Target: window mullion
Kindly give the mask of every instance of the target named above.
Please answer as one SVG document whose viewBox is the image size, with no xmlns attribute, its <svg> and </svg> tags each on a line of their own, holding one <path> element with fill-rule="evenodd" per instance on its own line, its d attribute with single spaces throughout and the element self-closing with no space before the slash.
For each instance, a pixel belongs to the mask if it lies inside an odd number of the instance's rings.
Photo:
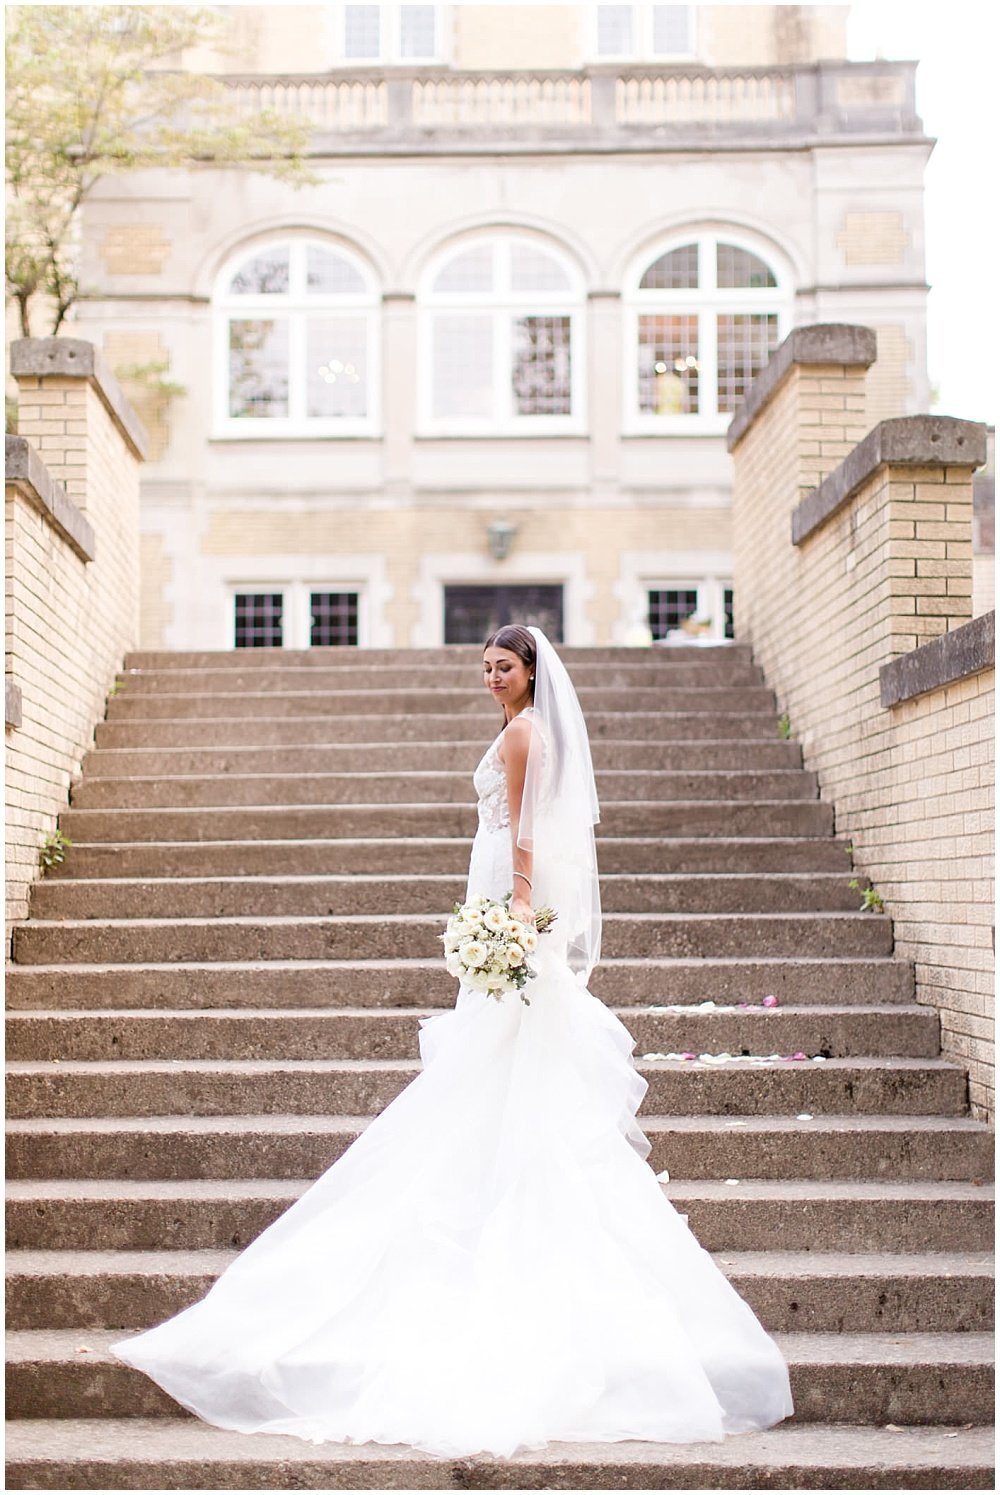
<svg viewBox="0 0 1000 1495">
<path fill-rule="evenodd" d="M 718 354 L 717 331 L 717 307 L 713 298 L 699 311 L 699 360 L 703 374 L 699 384 L 704 393 L 701 414 L 713 417 L 718 414 Z"/>
<path fill-rule="evenodd" d="M 513 319 L 515 314 L 512 307 L 501 307 L 494 315 L 495 334 L 494 339 L 494 420 L 504 428 L 512 427 L 515 420 L 512 383 L 513 363 Z"/>
<path fill-rule="evenodd" d="M 304 309 L 289 310 L 289 419 L 292 424 L 299 425 L 305 421 L 307 409 L 306 392 L 307 385 L 305 361 L 307 348 L 306 331 L 306 313 Z"/>
</svg>

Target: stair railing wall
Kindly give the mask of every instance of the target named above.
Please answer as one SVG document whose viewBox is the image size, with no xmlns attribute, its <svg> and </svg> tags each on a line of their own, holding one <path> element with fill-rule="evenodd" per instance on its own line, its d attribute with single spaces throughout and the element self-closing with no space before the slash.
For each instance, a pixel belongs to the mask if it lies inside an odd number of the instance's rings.
<svg viewBox="0 0 1000 1495">
<path fill-rule="evenodd" d="M 924 415 L 888 421 L 865 433 L 864 376 L 875 357 L 875 334 L 861 327 L 822 326 L 797 329 L 775 353 L 732 422 L 735 622 L 737 639 L 748 642 L 835 814 L 837 831 L 852 841 L 855 873 L 868 877 L 893 918 L 897 955 L 915 961 L 917 997 L 940 1012 L 943 1053 L 968 1065 L 972 1111 L 990 1121 L 994 1110 L 993 945 L 994 615 L 972 619 L 972 476 L 986 458 L 985 428 L 972 422 Z"/>
<path fill-rule="evenodd" d="M 139 584 L 139 470 L 147 439 L 135 415 L 91 344 L 70 338 L 22 339 L 11 346 L 11 371 L 18 384 L 18 435 L 6 438 L 6 731 L 7 789 L 6 909 L 8 948 L 11 922 L 27 917 L 30 886 L 40 872 L 41 847 L 55 831 L 69 791 L 126 651 L 137 643 Z"/>
</svg>

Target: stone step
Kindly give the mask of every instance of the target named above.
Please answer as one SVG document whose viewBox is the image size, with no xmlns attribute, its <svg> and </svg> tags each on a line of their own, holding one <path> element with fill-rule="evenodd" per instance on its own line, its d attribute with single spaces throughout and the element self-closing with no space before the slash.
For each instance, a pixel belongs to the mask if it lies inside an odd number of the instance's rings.
<svg viewBox="0 0 1000 1495">
<path fill-rule="evenodd" d="M 307 691 L 336 692 L 373 689 L 404 689 L 428 694 L 465 689 L 480 689 L 487 701 L 480 659 L 434 664 L 409 659 L 377 664 L 357 659 L 350 662 L 303 665 L 281 662 L 242 668 L 238 665 L 174 667 L 167 670 L 126 668 L 117 678 L 121 688 L 131 693 L 220 694 L 246 690 L 255 693 L 280 693 Z M 720 658 L 646 659 L 623 661 L 581 662 L 574 665 L 572 675 L 575 689 L 667 689 L 673 687 L 760 687 L 764 680 L 759 668 L 743 658 L 725 655 Z"/>
<path fill-rule="evenodd" d="M 117 965 L 72 963 L 9 966 L 5 975 L 8 1009 L 275 1007 L 449 1007 L 454 1004 L 456 985 L 439 958 L 425 960 L 224 962 Z M 590 989 L 611 1005 L 646 1003 L 759 1002 L 765 996 L 776 995 L 782 1004 L 852 1006 L 911 1004 L 914 996 L 913 964 L 891 958 L 843 958 L 603 959 L 591 976 Z"/>
<path fill-rule="evenodd" d="M 470 849 L 468 838 L 384 837 L 371 839 L 185 842 L 74 842 L 61 865 L 45 876 L 44 884 L 69 879 L 115 876 L 120 878 L 372 875 L 385 872 L 467 877 Z M 836 872 L 851 880 L 851 858 L 847 842 L 829 837 L 788 837 L 680 839 L 600 836 L 599 864 L 603 875 L 659 873 L 692 874 L 778 874 Z"/>
<path fill-rule="evenodd" d="M 354 644 L 326 644 L 308 649 L 132 649 L 124 662 L 125 670 L 242 670 L 253 667 L 267 670 L 280 663 L 324 670 L 334 664 L 397 665 L 417 657 L 417 649 L 371 649 Z M 728 638 L 711 643 L 659 644 L 638 647 L 633 644 L 556 644 L 556 652 L 569 668 L 579 664 L 626 664 L 637 661 L 677 661 L 752 658 L 749 644 L 737 643 Z M 435 665 L 466 661 L 479 665 L 484 653 L 479 643 L 463 644 L 420 644 L 420 661 Z"/>
<path fill-rule="evenodd" d="M 804 1121 L 794 1111 L 784 1115 L 643 1117 L 642 1126 L 651 1143 L 650 1165 L 684 1179 L 754 1179 L 990 1181 L 993 1175 L 993 1134 L 987 1126 L 963 1116 L 811 1115 Z M 25 1119 L 7 1123 L 7 1174 L 11 1179 L 80 1178 L 182 1179 L 315 1178 L 335 1161 L 367 1125 L 367 1118 L 320 1115 L 165 1116 Z"/>
<path fill-rule="evenodd" d="M 30 907 L 32 919 L 63 920 L 218 917 L 223 918 L 430 914 L 438 918 L 465 896 L 465 875 L 394 874 L 302 877 L 282 875 L 231 878 L 87 879 L 44 880 L 32 888 Z M 859 911 L 859 896 L 846 872 L 748 875 L 670 873 L 634 875 L 611 874 L 601 877 L 601 899 L 604 913 L 765 913 L 776 907 L 788 912 Z"/>
<path fill-rule="evenodd" d="M 809 1251 L 820 1241 L 825 1250 L 844 1253 L 990 1251 L 994 1240 L 994 1187 L 988 1183 L 806 1180 L 775 1181 L 745 1180 L 686 1180 L 675 1177 L 660 1186 L 706 1249 L 719 1252 L 733 1249 Z M 7 1181 L 6 1238 L 8 1249 L 85 1250 L 243 1249 L 310 1187 L 310 1179 L 200 1179 L 166 1181 L 121 1179 L 32 1179 Z"/>
<path fill-rule="evenodd" d="M 775 1336 L 789 1364 L 796 1423 L 853 1422 L 870 1425 L 926 1423 L 933 1417 L 941 1425 L 988 1425 L 993 1407 L 992 1336 L 974 1333 L 908 1334 L 790 1333 Z M 123 1337 L 120 1330 L 12 1330 L 7 1339 L 7 1411 L 9 1417 L 58 1418 L 86 1417 L 98 1410 L 108 1418 L 190 1417 L 148 1378 L 111 1356 L 110 1345 Z M 243 1437 L 249 1453 L 257 1439 Z"/>
<path fill-rule="evenodd" d="M 290 840 L 362 839 L 398 836 L 464 838 L 468 847 L 477 827 L 476 809 L 471 803 L 452 804 L 259 806 L 227 808 L 101 810 L 67 809 L 60 817 L 60 828 L 72 842 Z M 832 807 L 819 801 L 747 801 L 730 804 L 719 801 L 635 802 L 602 804 L 598 837 L 721 837 L 728 838 L 820 837 L 833 835 Z"/>
<path fill-rule="evenodd" d="M 272 1009 L 230 1011 L 226 1009 L 28 1011 L 7 1013 L 6 1054 L 8 1061 L 178 1058 L 189 1059 L 417 1059 L 420 1020 L 433 1015 L 434 1009 L 314 1009 L 290 1012 Z M 937 1058 L 939 1054 L 939 1018 L 936 1010 L 915 1005 L 875 1007 L 716 1007 L 707 1011 L 680 1005 L 672 1012 L 622 1008 L 617 1013 L 635 1040 L 637 1056 L 653 1052 L 822 1054 L 830 1058 L 854 1055 Z"/>
<path fill-rule="evenodd" d="M 101 748 L 90 751 L 83 760 L 84 781 L 156 776 L 239 774 L 315 774 L 339 772 L 414 772 L 432 770 L 471 775 L 483 754 L 486 736 L 467 741 L 376 742 L 363 744 L 329 743 L 311 745 L 147 748 Z M 761 772 L 802 768 L 801 748 L 797 742 L 777 740 L 741 741 L 668 742 L 652 741 L 596 741 L 592 753 L 595 770 L 664 771 L 683 770 Z"/>
<path fill-rule="evenodd" d="M 181 960 L 391 959 L 402 948 L 412 957 L 430 958 L 439 953 L 443 918 L 424 914 L 253 918 L 29 921 L 13 929 L 13 959 L 20 963 L 159 962 Z M 892 948 L 891 922 L 886 916 L 855 913 L 771 914 L 608 914 L 603 920 L 603 947 L 608 957 L 680 957 L 888 955 Z"/>
<path fill-rule="evenodd" d="M 119 1420 L 63 1417 L 55 1420 L 36 1418 L 7 1423 L 8 1488 L 59 1489 L 359 1489 L 401 1490 L 458 1488 L 542 1490 L 848 1489 L 993 1489 L 993 1430 L 987 1427 L 910 1426 L 903 1433 L 872 1426 L 795 1423 L 710 1444 L 553 1444 L 546 1450 L 499 1459 L 482 1456 L 447 1462 L 406 1448 L 375 1445 L 312 1444 L 287 1436 L 226 1432 L 192 1419 L 131 1417 Z"/>
<path fill-rule="evenodd" d="M 794 1331 L 860 1333 L 989 1332 L 993 1325 L 991 1252 L 844 1255 L 810 1251 L 740 1252 L 732 1250 L 717 1254 L 716 1263 L 770 1333 Z M 8 1250 L 5 1263 L 8 1330 L 151 1327 L 201 1299 L 238 1253 L 234 1251 L 74 1251 L 48 1250 Z"/>
<path fill-rule="evenodd" d="M 183 776 L 172 778 L 83 779 L 72 791 L 71 804 L 78 809 L 211 808 L 265 805 L 454 805 L 470 794 L 470 781 L 468 773 L 398 771 L 374 773 L 246 774 L 225 773 L 207 777 Z M 595 777 L 599 797 L 602 803 L 720 801 L 731 803 L 766 800 L 811 801 L 818 797 L 815 775 L 799 768 L 758 772 L 716 771 L 598 771 Z"/>
<path fill-rule="evenodd" d="M 328 1107 L 350 1115 L 377 1115 L 420 1071 L 419 1062 L 403 1060 L 332 1060 L 314 1059 L 19 1061 L 6 1065 L 7 1114 L 12 1117 L 121 1117 L 185 1115 L 286 1114 L 313 1115 Z M 804 1111 L 827 1114 L 870 1114 L 960 1116 L 967 1110 L 967 1074 L 962 1066 L 938 1059 L 867 1058 L 811 1059 L 794 1060 L 641 1060 L 636 1066 L 649 1085 L 641 1110 L 644 1115 L 792 1115 Z"/>
<path fill-rule="evenodd" d="M 173 692 L 147 693 L 126 689 L 108 698 L 107 720 L 224 719 L 237 722 L 247 717 L 274 716 L 312 716 L 330 719 L 345 715 L 463 716 L 482 713 L 485 694 L 482 686 L 435 690 L 384 688 L 333 690 L 281 688 L 273 691 L 244 689 L 216 690 L 210 693 L 191 691 L 181 685 Z M 708 714 L 730 712 L 775 716 L 774 694 L 764 686 L 714 686 L 612 687 L 584 686 L 577 693 L 585 716 L 592 708 L 619 715 L 646 711 Z"/>
<path fill-rule="evenodd" d="M 403 648 L 379 648 L 351 646 L 325 646 L 302 650 L 258 648 L 217 651 L 133 651 L 125 656 L 124 672 L 157 670 L 166 672 L 196 669 L 272 669 L 276 666 L 325 670 L 338 664 L 401 668 L 417 658 L 415 650 Z M 664 645 L 640 648 L 625 645 L 577 646 L 559 644 L 556 651 L 570 669 L 587 664 L 698 663 L 709 664 L 739 659 L 749 666 L 752 656 L 750 645 L 727 641 L 710 644 Z M 420 663 L 438 667 L 451 665 L 481 667 L 482 649 L 478 644 L 419 646 Z"/>
<path fill-rule="evenodd" d="M 267 715 L 235 722 L 224 717 L 142 720 L 115 719 L 96 723 L 95 738 L 97 749 L 150 749 L 208 747 L 240 747 L 426 743 L 432 728 L 434 740 L 446 743 L 476 739 L 481 753 L 499 729 L 499 713 L 484 700 L 481 710 L 452 715 L 362 715 L 342 712 L 335 716 Z M 592 707 L 587 714 L 588 732 L 594 749 L 602 740 L 686 744 L 703 741 L 747 742 L 751 747 L 764 740 L 779 742 L 776 712 L 727 710 L 707 711 L 630 710 L 627 714 Z"/>
</svg>

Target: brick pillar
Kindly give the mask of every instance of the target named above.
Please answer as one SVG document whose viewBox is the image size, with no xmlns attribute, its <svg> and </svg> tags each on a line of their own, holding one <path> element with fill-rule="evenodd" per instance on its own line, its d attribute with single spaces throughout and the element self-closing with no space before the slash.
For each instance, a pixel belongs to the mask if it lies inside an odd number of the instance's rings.
<svg viewBox="0 0 1000 1495">
<path fill-rule="evenodd" d="M 774 653 L 774 632 L 783 626 L 765 599 L 786 595 L 800 585 L 798 557 L 789 543 L 789 518 L 795 506 L 843 460 L 866 433 L 865 388 L 867 372 L 876 355 L 876 337 L 868 328 L 834 324 L 795 329 L 777 350 L 755 382 L 729 428 L 728 445 L 734 459 L 733 529 L 735 626 L 737 637 L 750 643 L 767 673 Z"/>
<path fill-rule="evenodd" d="M 55 339 L 15 341 L 11 349 L 11 371 L 19 386 L 18 437 L 7 439 L 7 585 L 6 589 L 7 761 L 7 921 L 25 917 L 30 886 L 39 869 L 39 849 L 61 812 L 125 652 L 137 643 L 139 586 L 139 469 L 145 446 L 145 434 L 118 387 L 89 342 Z"/>
</svg>

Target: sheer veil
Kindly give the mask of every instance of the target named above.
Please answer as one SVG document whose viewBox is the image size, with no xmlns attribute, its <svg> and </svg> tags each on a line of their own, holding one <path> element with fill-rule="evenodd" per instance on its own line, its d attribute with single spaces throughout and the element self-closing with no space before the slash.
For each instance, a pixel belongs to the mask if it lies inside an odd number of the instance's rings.
<svg viewBox="0 0 1000 1495">
<path fill-rule="evenodd" d="M 581 983 L 585 985 L 600 956 L 601 912 L 594 829 L 600 816 L 588 734 L 578 698 L 562 661 L 541 629 L 530 627 L 536 646 L 536 659 L 533 719 L 517 843 L 533 853 L 535 905 L 551 904 L 559 913 L 555 930 L 567 944 L 567 961 Z"/>
</svg>

